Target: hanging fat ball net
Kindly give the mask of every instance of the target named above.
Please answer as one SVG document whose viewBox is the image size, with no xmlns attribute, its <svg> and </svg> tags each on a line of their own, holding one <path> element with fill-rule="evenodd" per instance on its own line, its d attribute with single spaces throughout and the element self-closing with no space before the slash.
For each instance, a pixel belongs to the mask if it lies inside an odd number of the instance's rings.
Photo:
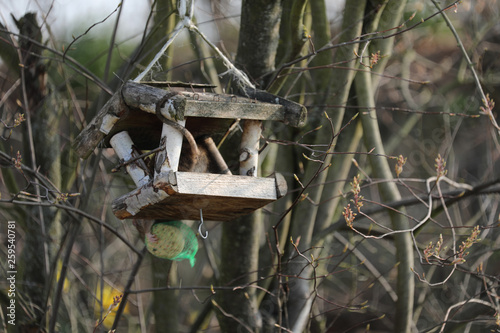
<svg viewBox="0 0 500 333">
<path fill-rule="evenodd" d="M 179 261 L 184 259 L 188 259 L 192 268 L 195 263 L 195 256 L 198 250 L 198 243 L 195 234 L 190 227 L 180 221 L 166 221 L 164 222 L 155 223 L 151 228 L 150 234 L 145 236 L 145 243 L 147 248 L 150 253 L 159 258 Z"/>
</svg>

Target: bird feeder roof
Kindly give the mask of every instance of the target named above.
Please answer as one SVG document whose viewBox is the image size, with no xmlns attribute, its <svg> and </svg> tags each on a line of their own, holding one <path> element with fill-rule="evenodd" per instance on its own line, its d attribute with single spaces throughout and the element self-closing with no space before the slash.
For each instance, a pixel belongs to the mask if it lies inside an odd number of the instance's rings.
<svg viewBox="0 0 500 333">
<path fill-rule="evenodd" d="M 146 84 L 129 81 L 121 87 L 82 131 L 76 139 L 74 147 L 78 155 L 82 158 L 87 158 L 100 143 L 102 147 L 107 147 L 110 137 L 119 132 L 126 130 L 139 149 L 152 149 L 158 146 L 162 123 L 156 114 L 159 110 L 162 116 L 174 120 L 180 120 L 189 119 L 187 127 L 194 134 L 209 134 L 227 128 L 228 122 L 237 119 L 243 119 L 279 121 L 294 127 L 301 127 L 306 121 L 306 108 L 299 104 L 266 92 L 253 89 L 247 89 L 243 91 L 244 96 L 225 94 L 218 94 L 204 91 L 205 86 L 191 85 L 190 89 L 175 87 L 171 85 L 163 86 L 157 83 Z"/>
</svg>

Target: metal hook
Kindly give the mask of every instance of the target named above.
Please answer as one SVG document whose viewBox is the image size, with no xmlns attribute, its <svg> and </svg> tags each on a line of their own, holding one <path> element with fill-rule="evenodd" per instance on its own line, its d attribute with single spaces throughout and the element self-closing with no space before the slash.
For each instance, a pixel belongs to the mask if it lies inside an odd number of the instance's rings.
<svg viewBox="0 0 500 333">
<path fill-rule="evenodd" d="M 204 235 L 202 232 L 202 226 L 204 222 L 203 221 L 202 209 L 200 207 L 200 222 L 198 228 L 198 232 L 201 237 L 201 238 L 206 239 L 208 236 L 208 231 L 206 231 Z"/>
</svg>

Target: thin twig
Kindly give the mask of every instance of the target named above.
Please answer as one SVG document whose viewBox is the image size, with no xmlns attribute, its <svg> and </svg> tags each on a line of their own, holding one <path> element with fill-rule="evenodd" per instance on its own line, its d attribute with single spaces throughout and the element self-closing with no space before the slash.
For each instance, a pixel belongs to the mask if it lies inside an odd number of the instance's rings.
<svg viewBox="0 0 500 333">
<path fill-rule="evenodd" d="M 216 53 L 223 61 L 228 70 L 220 75 L 231 74 L 239 85 L 243 87 L 256 88 L 249 80 L 245 73 L 236 68 L 232 62 L 199 30 L 192 20 L 192 2 L 186 4 L 186 0 L 181 0 L 178 4 L 178 10 L 182 20 L 178 22 L 170 38 L 163 46 L 148 65 L 143 72 L 142 72 L 132 81 L 136 82 L 140 82 L 144 77 L 152 68 L 163 55 L 175 39 L 184 28 L 188 29 L 197 33 Z M 191 5 L 190 10 L 185 6 Z"/>
<path fill-rule="evenodd" d="M 247 325 L 235 316 L 223 310 L 220 306 L 216 301 L 212 299 L 212 304 L 225 316 L 233 319 L 237 322 L 244 328 L 248 331 L 248 332 L 253 333 L 252 329 Z"/>
<path fill-rule="evenodd" d="M 184 28 L 184 24 L 183 21 L 179 21 L 181 22 L 178 22 L 172 33 L 172 35 L 155 56 L 152 61 L 148 64 L 144 71 L 139 74 L 133 81 L 136 82 L 140 82 L 145 76 L 152 68 L 163 55 L 166 51 L 167 49 L 172 43 L 182 30 Z"/>
<path fill-rule="evenodd" d="M 120 303 L 119 307 L 115 315 L 115 319 L 113 323 L 111 331 L 116 330 L 117 325 L 126 305 L 128 296 L 129 296 L 132 285 L 138 272 L 145 254 L 147 250 L 146 245 L 142 250 L 141 254 L 138 258 L 129 276 L 129 278 L 124 290 L 123 296 Z"/>
<path fill-rule="evenodd" d="M 404 33 L 408 31 L 412 30 L 441 13 L 452 8 L 462 0 L 457 0 L 443 9 L 436 12 L 425 18 L 413 25 L 405 29 L 398 31 L 394 33 L 380 36 L 376 36 L 369 38 L 360 40 L 364 36 L 359 36 L 352 40 L 345 42 L 333 45 L 327 45 L 317 50 L 313 53 L 308 54 L 297 58 L 287 63 L 283 64 L 280 68 L 276 70 L 273 77 L 270 81 L 269 86 L 273 83 L 284 69 L 311 57 L 315 56 L 321 52 L 355 44 L 359 44 L 369 42 L 375 40 L 386 39 L 391 38 Z M 383 33 L 383 31 L 377 33 Z M 390 31 L 390 29 L 385 31 Z"/>
<path fill-rule="evenodd" d="M 125 167 L 130 164 L 134 163 L 135 161 L 139 160 L 156 153 L 165 149 L 165 145 L 162 145 L 162 146 L 146 152 L 126 161 L 124 161 L 112 169 L 111 170 L 112 173 L 117 172 L 123 167 Z"/>
<path fill-rule="evenodd" d="M 67 53 L 70 49 L 73 44 L 82 37 L 89 33 L 90 31 L 91 30 L 96 26 L 103 23 L 120 8 L 121 8 L 122 3 L 120 2 L 116 8 L 107 16 L 102 20 L 91 25 L 84 33 L 73 39 L 73 40 L 65 49 L 63 54 L 62 55 L 62 59 L 64 63 L 64 61 Z M 111 44 L 111 48 L 112 46 L 114 44 Z"/>
<path fill-rule="evenodd" d="M 442 16 L 456 40 L 461 51 L 473 75 L 474 81 L 478 90 L 479 90 L 482 100 L 485 105 L 482 109 L 486 112 L 489 117 L 492 124 L 497 130 L 500 136 L 500 127 L 496 121 L 492 111 L 488 104 L 488 98 L 484 92 L 479 78 L 474 67 L 474 65 L 470 59 L 460 38 L 452 23 L 447 16 L 443 9 L 441 11 L 439 4 L 435 0 L 431 0 L 435 6 L 440 12 Z"/>
<path fill-rule="evenodd" d="M 443 332 L 445 327 L 447 323 L 448 318 L 450 315 L 451 310 L 455 308 L 460 307 L 466 304 L 471 303 L 476 303 L 484 305 L 489 307 L 497 311 L 496 307 L 489 303 L 485 301 L 478 299 L 470 299 L 455 304 L 449 307 L 444 318 L 443 323 L 439 332 Z"/>
</svg>

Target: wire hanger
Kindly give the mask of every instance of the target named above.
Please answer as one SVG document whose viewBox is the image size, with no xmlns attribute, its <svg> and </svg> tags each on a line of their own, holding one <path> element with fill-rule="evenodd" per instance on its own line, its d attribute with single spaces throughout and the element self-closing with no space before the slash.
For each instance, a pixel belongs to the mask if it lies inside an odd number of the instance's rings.
<svg viewBox="0 0 500 333">
<path fill-rule="evenodd" d="M 202 237 L 200 238 L 206 239 L 208 236 L 208 231 L 207 229 L 203 235 L 202 231 L 202 227 L 204 223 L 203 220 L 202 210 L 200 207 L 200 222 L 198 228 L 198 234 Z"/>
</svg>

